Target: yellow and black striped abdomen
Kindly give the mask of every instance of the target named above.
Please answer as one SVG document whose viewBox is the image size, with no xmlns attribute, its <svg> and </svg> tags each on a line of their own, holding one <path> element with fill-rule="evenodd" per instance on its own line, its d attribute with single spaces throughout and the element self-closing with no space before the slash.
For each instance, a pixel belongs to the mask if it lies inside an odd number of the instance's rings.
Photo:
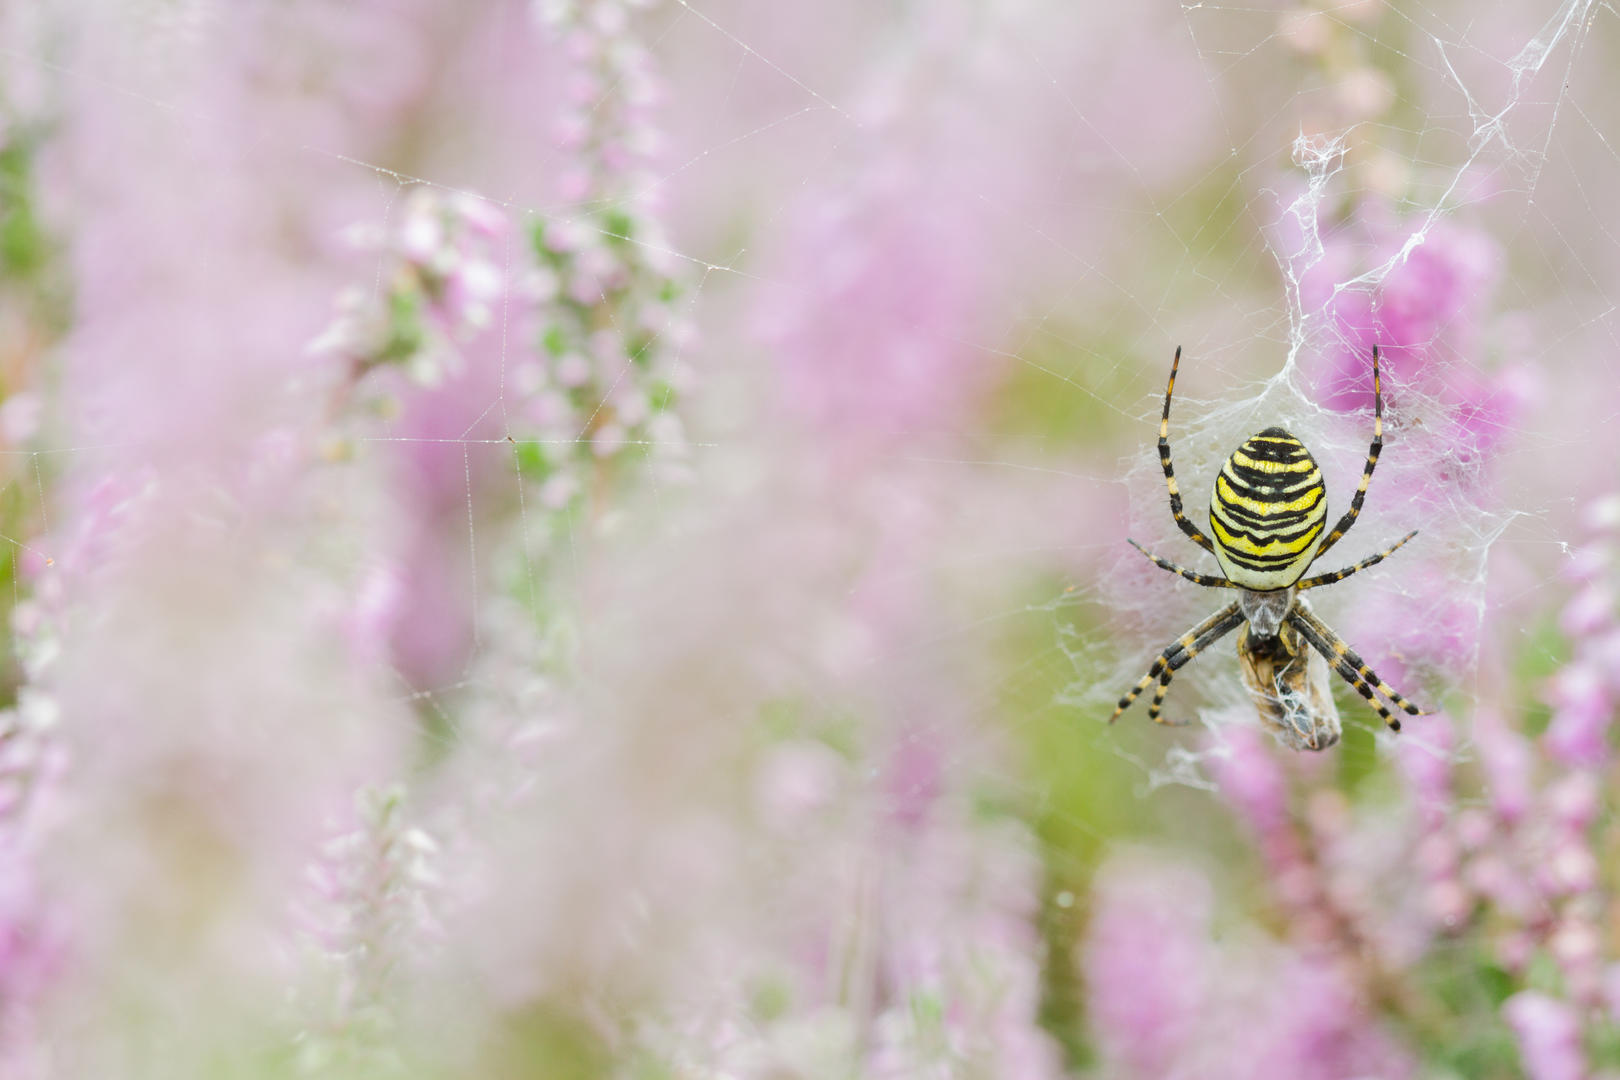
<svg viewBox="0 0 1620 1080">
<path fill-rule="evenodd" d="M 1286 431 L 1273 426 L 1249 438 L 1226 460 L 1216 480 L 1209 510 L 1216 558 L 1228 579 L 1246 589 L 1265 590 L 1284 588 L 1295 583 L 1308 567 L 1323 537 L 1326 514 L 1326 491 L 1321 472 L 1306 447 Z"/>
</svg>

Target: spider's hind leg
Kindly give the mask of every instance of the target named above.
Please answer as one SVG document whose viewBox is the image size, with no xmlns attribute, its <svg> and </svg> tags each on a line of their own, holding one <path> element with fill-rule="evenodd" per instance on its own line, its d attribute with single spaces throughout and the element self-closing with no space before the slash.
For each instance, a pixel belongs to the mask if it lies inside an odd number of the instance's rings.
<svg viewBox="0 0 1620 1080">
<path fill-rule="evenodd" d="M 1127 694 L 1120 699 L 1108 723 L 1113 723 L 1146 689 L 1157 681 L 1159 685 L 1150 708 L 1150 715 L 1157 723 L 1170 723 L 1159 717 L 1157 712 L 1163 701 L 1174 672 L 1215 641 L 1243 623 L 1244 619 L 1237 602 L 1233 602 L 1190 630 L 1158 656 L 1149 670 Z"/>
<path fill-rule="evenodd" d="M 1148 713 L 1149 719 L 1156 723 L 1167 726 L 1185 726 L 1190 722 L 1166 719 L 1161 714 L 1162 706 L 1172 680 L 1174 676 L 1174 669 L 1167 667 L 1161 674 L 1151 702 Z"/>
<path fill-rule="evenodd" d="M 1289 616 L 1289 620 L 1306 640 L 1328 660 L 1338 674 L 1372 705 L 1392 731 L 1401 731 L 1401 723 L 1375 694 L 1374 689 L 1407 714 L 1415 716 L 1430 715 L 1429 711 L 1421 709 L 1380 678 L 1345 641 L 1305 607 L 1296 606 Z"/>
</svg>

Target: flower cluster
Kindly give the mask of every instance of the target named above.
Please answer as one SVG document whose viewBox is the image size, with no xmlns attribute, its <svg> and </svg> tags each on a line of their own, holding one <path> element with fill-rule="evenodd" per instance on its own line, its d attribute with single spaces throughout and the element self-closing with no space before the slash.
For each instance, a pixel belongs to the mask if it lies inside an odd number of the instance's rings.
<svg viewBox="0 0 1620 1080">
<path fill-rule="evenodd" d="M 1303 310 L 1323 316 L 1331 342 L 1313 373 L 1319 402 L 1339 411 L 1358 411 L 1370 406 L 1372 393 L 1368 356 L 1376 343 L 1384 360 L 1385 392 L 1394 408 L 1400 408 L 1407 387 L 1441 404 L 1443 409 L 1425 412 L 1425 424 L 1437 426 L 1429 435 L 1447 440 L 1456 448 L 1441 480 L 1469 480 L 1477 475 L 1514 428 L 1535 393 L 1530 371 L 1511 362 L 1489 375 L 1478 362 L 1460 363 L 1459 357 L 1477 357 L 1483 316 L 1499 274 L 1502 256 L 1494 241 L 1480 230 L 1459 223 L 1396 219 L 1366 207 L 1354 219 L 1325 239 L 1323 257 L 1305 273 L 1300 285 Z M 1372 281 L 1344 286 L 1364 274 L 1372 274 Z"/>
<path fill-rule="evenodd" d="M 533 306 L 535 354 L 514 367 L 513 382 L 521 401 L 515 426 L 520 469 L 539 483 L 544 505 L 563 506 L 577 494 L 591 474 L 634 450 L 651 455 L 665 475 L 681 474 L 685 434 L 672 406 L 692 375 L 682 355 L 693 339 L 675 255 L 658 216 L 660 183 L 651 170 L 661 150 L 654 120 L 663 92 L 649 52 L 633 35 L 629 11 L 618 2 L 588 3 L 554 0 L 538 5 L 542 20 L 561 40 L 569 65 L 565 81 L 566 110 L 555 126 L 556 143 L 572 164 L 556 183 L 565 209 L 530 225 L 534 263 L 518 282 L 523 298 Z"/>
<path fill-rule="evenodd" d="M 1387 1031 L 1366 991 L 1342 957 L 1307 944 L 1274 942 L 1252 925 L 1216 930 L 1215 907 L 1208 879 L 1197 870 L 1138 855 L 1122 855 L 1105 864 L 1098 873 L 1084 962 L 1093 1028 L 1110 1074 L 1140 1078 L 1285 1076 L 1322 1080 L 1352 1076 L 1407 1077 L 1415 1074 L 1413 1056 Z"/>
<path fill-rule="evenodd" d="M 40 602 L 19 603 L 12 613 L 13 640 L 23 664 L 25 679 L 13 706 L 0 711 L 0 871 L 6 883 L 0 891 L 0 1063 L 22 1075 L 35 1033 L 34 1012 L 62 963 L 68 935 L 40 879 L 40 852 L 53 832 L 54 802 L 59 797 L 69 758 L 58 737 L 59 706 L 47 687 L 59 647 L 55 628 Z"/>
<path fill-rule="evenodd" d="M 378 296 L 356 285 L 338 296 L 336 320 L 309 347 L 316 354 L 335 354 L 350 364 L 349 379 L 357 379 L 376 366 L 393 364 L 405 367 L 415 382 L 432 387 L 464 367 L 459 346 L 491 325 L 506 285 L 496 249 L 507 224 L 504 213 L 484 200 L 464 195 L 443 196 L 429 187 L 413 187 L 407 195 L 398 222 L 385 231 L 356 227 L 349 235 L 355 249 L 375 254 L 379 260 Z"/>
<path fill-rule="evenodd" d="M 580 494 L 591 475 L 634 452 L 653 457 L 667 475 L 679 474 L 685 449 L 682 425 L 671 408 L 685 379 L 680 352 L 690 332 L 677 308 L 678 286 L 636 217 L 609 212 L 598 224 L 567 221 L 536 223 L 531 234 L 538 267 L 523 280 L 524 296 L 533 302 L 539 348 L 513 368 L 512 381 L 519 403 L 513 423 L 520 471 L 538 484 L 543 506 L 563 507 Z"/>
<path fill-rule="evenodd" d="M 670 1022 L 647 1027 L 640 1036 L 648 1055 L 697 1077 L 767 1078 L 845 1073 L 870 1077 L 1060 1077 L 1057 1043 L 1038 1024 L 1041 996 L 1041 949 L 1034 919 L 1040 867 L 1026 831 L 1016 822 L 973 821 L 968 810 L 927 782 L 917 785 L 918 759 L 934 756 L 922 746 L 900 749 L 890 781 L 903 789 L 895 805 L 875 803 L 855 785 L 850 762 L 814 740 L 791 739 L 774 746 L 757 769 L 759 811 L 772 841 L 799 841 L 806 856 L 769 887 L 787 925 L 741 969 L 733 952 L 721 959 L 729 999 L 701 1010 L 676 1008 Z"/>
<path fill-rule="evenodd" d="M 328 1000 L 317 1008 L 310 1028 L 301 1035 L 301 1067 L 319 1073 L 356 1058 L 363 1060 L 387 1053 L 388 1040 L 394 1033 L 391 1000 L 397 993 L 397 972 L 423 949 L 435 925 L 429 897 L 438 883 L 432 865 L 438 846 L 425 831 L 407 824 L 403 788 L 365 788 L 356 795 L 355 822 L 327 843 L 320 859 L 308 869 L 317 904 L 309 927 L 316 952 L 331 973 L 320 985 Z"/>
<path fill-rule="evenodd" d="M 351 228 L 351 242 L 379 259 L 376 285 L 344 290 L 333 323 L 310 345 L 314 353 L 342 358 L 341 399 L 373 369 L 399 367 L 416 386 L 431 389 L 481 363 L 485 382 L 497 382 L 520 473 L 536 485 L 544 508 L 564 510 L 584 494 L 592 477 L 622 458 L 650 455 L 665 479 L 684 474 L 685 436 L 672 407 L 690 375 L 681 355 L 694 334 L 683 306 L 678 266 L 653 209 L 656 186 L 643 169 L 654 150 L 647 114 L 658 95 L 647 52 L 630 37 L 623 19 L 603 16 L 616 5 L 602 4 L 586 19 L 569 8 L 552 13 L 575 69 L 560 147 L 586 166 L 563 181 L 573 207 L 552 215 L 525 214 L 521 227 L 511 209 L 471 196 L 418 185 L 408 189 L 399 218 L 388 229 Z M 527 244 L 514 237 L 526 228 Z"/>
</svg>

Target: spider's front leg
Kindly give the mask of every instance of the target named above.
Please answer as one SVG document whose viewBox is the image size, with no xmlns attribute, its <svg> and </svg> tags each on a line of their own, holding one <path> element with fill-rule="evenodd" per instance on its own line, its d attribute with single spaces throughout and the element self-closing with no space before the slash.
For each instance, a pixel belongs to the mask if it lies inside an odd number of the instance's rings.
<svg viewBox="0 0 1620 1080">
<path fill-rule="evenodd" d="M 1375 344 L 1372 349 L 1373 375 L 1375 394 L 1375 416 L 1374 433 L 1362 475 L 1350 507 L 1325 538 L 1312 559 L 1313 563 L 1324 555 L 1346 534 L 1357 519 L 1362 508 L 1369 485 L 1381 452 L 1383 437 L 1381 385 L 1378 348 Z"/>
<path fill-rule="evenodd" d="M 1157 566 L 1202 586 L 1208 587 L 1233 589 L 1238 587 L 1228 579 L 1196 572 L 1157 556 L 1132 539 L 1127 538 L 1127 542 Z"/>
<path fill-rule="evenodd" d="M 1308 578 L 1298 583 L 1295 589 L 1302 591 L 1338 582 L 1362 570 L 1377 564 L 1392 554 L 1418 534 L 1416 529 L 1386 549 L 1370 556 L 1351 566 L 1341 570 Z"/>
<path fill-rule="evenodd" d="M 1174 472 L 1168 433 L 1170 408 L 1182 349 L 1178 346 L 1175 353 L 1165 395 L 1158 441 L 1158 448 L 1162 469 L 1166 479 L 1172 515 L 1178 527 L 1195 543 L 1213 555 L 1214 549 L 1212 541 L 1200 531 L 1184 513 L 1182 499 Z"/>
</svg>

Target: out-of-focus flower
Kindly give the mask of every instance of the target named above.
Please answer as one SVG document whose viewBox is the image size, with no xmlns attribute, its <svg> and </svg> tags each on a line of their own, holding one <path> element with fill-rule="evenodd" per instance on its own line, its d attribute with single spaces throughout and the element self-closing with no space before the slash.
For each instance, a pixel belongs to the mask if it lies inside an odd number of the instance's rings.
<svg viewBox="0 0 1620 1080">
<path fill-rule="evenodd" d="M 1531 1080 L 1583 1080 L 1588 1074 L 1581 1033 L 1581 1025 L 1575 1010 L 1568 1004 L 1536 991 L 1523 991 L 1509 999 L 1503 1006 L 1503 1011 L 1519 1042 L 1523 1063 Z"/>
<path fill-rule="evenodd" d="M 1528 372 L 1510 365 L 1493 377 L 1482 376 L 1477 350 L 1484 314 L 1501 271 L 1502 253 L 1487 233 L 1450 221 L 1393 220 L 1366 210 L 1323 236 L 1322 257 L 1304 272 L 1299 284 L 1301 306 L 1307 317 L 1324 319 L 1328 345 L 1312 372 L 1318 401 L 1340 411 L 1363 411 L 1371 406 L 1372 390 L 1369 358 L 1372 346 L 1378 344 L 1383 361 L 1385 396 L 1398 408 L 1403 387 L 1410 386 L 1439 400 L 1446 412 L 1425 414 L 1425 425 L 1444 425 L 1444 436 L 1452 440 L 1458 468 L 1473 469 L 1513 430 L 1535 390 Z"/>
<path fill-rule="evenodd" d="M 432 864 L 439 846 L 427 833 L 406 823 L 403 788 L 366 788 L 356 795 L 353 825 L 330 840 L 307 872 L 315 901 L 310 907 L 309 933 L 322 964 L 316 991 L 323 1001 L 311 1007 L 310 1026 L 300 1037 L 300 1063 L 307 1071 L 318 1072 L 387 1055 L 392 1023 L 390 999 L 399 992 L 395 983 L 428 942 L 435 925 L 429 897 L 438 883 Z"/>
<path fill-rule="evenodd" d="M 1217 961 L 1210 938 L 1213 900 L 1207 880 L 1193 869 L 1140 860 L 1116 860 L 1099 870 L 1083 963 L 1091 995 L 1090 1011 L 1102 1050 L 1112 1064 L 1129 1075 L 1148 1077 L 1175 1075 L 1178 1059 L 1196 1049 L 1209 989 L 1206 983 Z"/>
<path fill-rule="evenodd" d="M 1197 872 L 1135 858 L 1110 861 L 1100 869 L 1085 961 L 1095 1030 L 1111 1074 L 1142 1078 L 1288 1076 L 1327 1079 L 1358 1075 L 1401 1077 L 1413 1074 L 1411 1055 L 1380 1028 L 1365 993 L 1349 977 L 1350 967 L 1315 949 L 1280 946 L 1258 940 L 1250 930 L 1214 935 L 1208 884 Z M 1289 1022 L 1275 1025 L 1255 1018 L 1286 1015 Z"/>
<path fill-rule="evenodd" d="M 990 371 L 985 353 L 973 346 L 978 288 L 971 268 L 984 264 L 968 217 L 946 191 L 903 172 L 873 177 L 854 193 L 810 207 L 796 220 L 793 247 L 781 276 L 800 285 L 777 296 L 761 330 L 779 358 L 784 406 L 822 432 L 863 443 L 889 444 L 947 433 L 960 422 Z"/>
<path fill-rule="evenodd" d="M 481 201 L 465 194 L 445 196 L 428 187 L 416 187 L 408 193 L 398 221 L 374 255 L 381 261 L 384 295 L 374 300 L 353 287 L 338 295 L 335 321 L 307 347 L 314 355 L 335 354 L 354 366 L 350 378 L 358 378 L 374 366 L 401 364 L 416 382 L 433 387 L 462 369 L 461 345 L 490 326 L 507 285 L 500 261 L 505 218 Z M 354 242 L 364 250 L 376 247 L 374 238 L 358 233 Z"/>
<path fill-rule="evenodd" d="M 1542 743 L 1554 759 L 1572 768 L 1601 769 L 1611 758 L 1611 728 L 1620 697 L 1620 686 L 1614 676 L 1612 642 L 1620 638 L 1620 611 L 1616 610 L 1614 586 L 1617 574 L 1614 554 L 1620 533 L 1620 520 L 1610 509 L 1616 502 L 1612 496 L 1594 501 L 1585 514 L 1585 526 L 1591 533 L 1574 553 L 1565 571 L 1577 590 L 1560 615 L 1560 626 L 1574 641 L 1574 659 L 1554 674 L 1545 691 L 1553 713 Z"/>
<path fill-rule="evenodd" d="M 1521 819 L 1531 805 L 1534 763 L 1532 744 L 1509 725 L 1498 710 L 1486 706 L 1475 711 L 1473 731 L 1494 813 L 1504 823 L 1511 825 Z"/>
</svg>

